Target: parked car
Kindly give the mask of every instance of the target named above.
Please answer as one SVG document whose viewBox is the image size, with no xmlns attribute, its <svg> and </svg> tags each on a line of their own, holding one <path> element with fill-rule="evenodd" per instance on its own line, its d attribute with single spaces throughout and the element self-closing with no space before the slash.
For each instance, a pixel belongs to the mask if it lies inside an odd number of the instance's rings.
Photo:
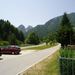
<svg viewBox="0 0 75 75">
<path fill-rule="evenodd" d="M 0 49 L 0 57 L 2 55 L 1 48 Z"/>
<path fill-rule="evenodd" d="M 13 45 L 8 45 L 10 46 L 5 46 L 1 47 L 1 53 L 4 54 L 19 54 L 21 50 L 19 46 Z"/>
</svg>

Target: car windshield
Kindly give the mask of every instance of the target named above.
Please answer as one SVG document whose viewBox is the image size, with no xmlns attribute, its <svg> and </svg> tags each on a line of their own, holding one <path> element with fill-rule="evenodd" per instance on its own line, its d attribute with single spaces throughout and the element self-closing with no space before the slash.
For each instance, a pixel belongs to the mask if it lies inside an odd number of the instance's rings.
<svg viewBox="0 0 75 75">
<path fill-rule="evenodd" d="M 7 47 L 12 47 L 21 48 L 19 46 L 15 45 L 10 45 Z"/>
<path fill-rule="evenodd" d="M 12 47 L 21 48 L 19 46 L 15 45 L 10 45 L 6 46 L 0 46 L 0 48 L 8 48 Z"/>
</svg>

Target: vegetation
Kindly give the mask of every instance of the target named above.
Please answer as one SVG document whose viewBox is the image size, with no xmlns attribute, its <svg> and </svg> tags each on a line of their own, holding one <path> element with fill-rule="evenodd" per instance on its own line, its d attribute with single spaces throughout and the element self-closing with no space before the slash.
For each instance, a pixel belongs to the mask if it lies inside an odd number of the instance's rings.
<svg viewBox="0 0 75 75">
<path fill-rule="evenodd" d="M 38 38 L 43 38 L 48 36 L 50 32 L 54 32 L 55 33 L 58 29 L 60 25 L 62 19 L 62 15 L 57 17 L 56 17 L 48 21 L 44 24 L 42 25 L 38 25 L 31 29 L 27 32 L 24 34 L 29 34 L 30 32 L 34 32 L 40 37 Z M 75 13 L 72 13 L 67 15 L 70 21 L 71 25 L 73 25 L 74 28 L 75 26 Z M 41 34 L 41 35 L 40 36 L 40 34 Z"/>
<path fill-rule="evenodd" d="M 31 44 L 36 45 L 40 43 L 39 37 L 33 32 L 31 33 L 30 33 L 26 39 L 26 43 L 29 44 Z"/>
<path fill-rule="evenodd" d="M 25 48 L 22 50 L 41 50 L 49 48 L 56 45 L 57 44 L 50 44 L 52 45 L 48 45 L 36 46 Z"/>
<path fill-rule="evenodd" d="M 61 56 L 59 60 L 60 60 L 60 71 L 61 75 L 75 75 L 75 70 L 74 72 L 75 68 L 75 50 L 71 48 L 67 48 L 69 47 L 65 48 L 60 50 L 60 56 Z"/>
<path fill-rule="evenodd" d="M 59 63 L 58 59 L 59 55 L 59 51 L 55 52 L 52 56 L 50 56 L 44 60 L 30 68 L 26 71 L 25 71 L 23 75 L 60 75 L 59 72 Z"/>
<path fill-rule="evenodd" d="M 64 13 L 64 14 L 61 21 L 59 30 L 58 31 L 57 36 L 57 40 L 60 44 L 61 43 L 62 48 L 60 50 L 60 59 L 59 57 L 60 65 L 60 71 L 61 75 L 75 75 L 74 68 L 75 70 L 75 67 L 72 66 L 75 66 L 75 60 L 72 58 L 75 58 L 75 50 L 74 52 L 75 48 L 74 46 L 72 49 L 72 44 L 74 44 L 75 42 L 75 36 L 74 38 L 75 35 L 73 27 L 71 24 L 69 19 L 66 13 Z"/>
<path fill-rule="evenodd" d="M 75 75 L 75 60 L 72 58 L 60 58 L 60 75 Z"/>
<path fill-rule="evenodd" d="M 57 34 L 57 40 L 60 44 L 61 42 L 62 47 L 68 46 L 67 45 L 72 43 L 73 33 L 73 29 L 71 24 L 68 18 L 66 13 L 64 13 L 60 26 L 60 27 Z"/>
<path fill-rule="evenodd" d="M 56 39 L 56 33 L 54 33 L 50 32 L 48 36 L 45 38 L 44 37 L 44 42 L 46 42 L 46 46 L 49 42 L 50 46 L 53 42 L 53 44 L 57 42 Z"/>
<path fill-rule="evenodd" d="M 22 32 L 20 31 L 11 24 L 8 20 L 6 21 L 5 21 L 1 19 L 0 22 L 0 45 L 11 44 L 20 44 L 22 42 L 23 43 L 25 38 Z"/>
<path fill-rule="evenodd" d="M 0 41 L 0 46 L 7 45 L 9 45 L 9 42 L 7 41 Z"/>
<path fill-rule="evenodd" d="M 75 58 L 75 50 L 72 49 L 67 47 L 68 48 L 63 48 L 65 49 L 61 48 L 60 53 L 61 58 L 62 57 L 69 58 Z"/>
</svg>

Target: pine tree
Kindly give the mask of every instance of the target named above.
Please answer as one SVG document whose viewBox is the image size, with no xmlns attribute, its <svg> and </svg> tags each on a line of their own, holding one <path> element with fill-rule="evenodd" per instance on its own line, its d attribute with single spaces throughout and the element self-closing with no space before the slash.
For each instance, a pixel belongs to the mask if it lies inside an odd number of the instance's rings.
<svg viewBox="0 0 75 75">
<path fill-rule="evenodd" d="M 58 35 L 57 39 L 60 44 L 61 42 L 61 44 L 63 47 L 69 45 L 67 44 L 71 44 L 72 40 L 73 33 L 73 29 L 71 24 L 68 18 L 66 13 L 64 13 L 60 26 L 59 31 L 58 29 L 58 34 L 56 35 Z"/>
</svg>

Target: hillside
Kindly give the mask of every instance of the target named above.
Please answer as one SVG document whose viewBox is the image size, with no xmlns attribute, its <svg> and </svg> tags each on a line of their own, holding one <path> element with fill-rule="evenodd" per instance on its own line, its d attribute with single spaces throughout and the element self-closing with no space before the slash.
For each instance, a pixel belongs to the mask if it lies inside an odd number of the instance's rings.
<svg viewBox="0 0 75 75">
<path fill-rule="evenodd" d="M 38 25 L 31 29 L 30 29 L 25 33 L 26 35 L 31 32 L 36 32 L 37 33 L 39 37 L 43 37 L 47 36 L 50 32 L 56 32 L 60 24 L 62 17 L 63 16 L 60 16 L 56 17 L 48 21 L 43 25 Z M 70 13 L 72 14 L 68 14 L 68 18 L 70 19 L 72 25 L 75 27 L 75 13 Z"/>
</svg>

